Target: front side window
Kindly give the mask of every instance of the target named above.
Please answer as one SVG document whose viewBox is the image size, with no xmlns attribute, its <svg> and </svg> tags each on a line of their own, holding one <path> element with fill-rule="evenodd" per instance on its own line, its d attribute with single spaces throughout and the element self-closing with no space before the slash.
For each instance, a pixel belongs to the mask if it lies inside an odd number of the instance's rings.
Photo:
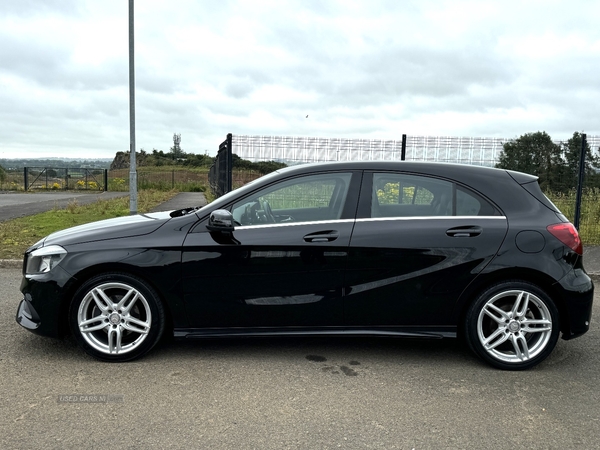
<svg viewBox="0 0 600 450">
<path fill-rule="evenodd" d="M 245 198 L 232 206 L 232 214 L 237 225 L 247 226 L 274 223 L 286 223 L 307 222 L 327 220 L 336 220 L 341 217 L 351 179 L 351 173 L 329 173 L 299 177 L 284 181 L 268 187 Z"/>
</svg>

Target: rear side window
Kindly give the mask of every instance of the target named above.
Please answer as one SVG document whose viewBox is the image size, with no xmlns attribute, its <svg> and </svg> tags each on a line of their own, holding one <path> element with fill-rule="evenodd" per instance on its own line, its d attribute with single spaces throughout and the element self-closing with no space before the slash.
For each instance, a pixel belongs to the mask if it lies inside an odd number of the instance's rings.
<svg viewBox="0 0 600 450">
<path fill-rule="evenodd" d="M 446 181 L 433 178 L 397 173 L 374 173 L 373 178 L 373 186 L 371 210 L 371 217 L 400 217 L 423 216 L 439 216 L 452 215 L 452 183 Z"/>
<path fill-rule="evenodd" d="M 452 182 L 431 177 L 422 176 L 399 173 L 374 173 L 373 177 L 371 211 L 371 218 L 386 217 L 455 216 L 488 216 L 499 215 L 497 209 L 488 201 L 476 193 L 466 188 L 456 185 Z"/>
</svg>

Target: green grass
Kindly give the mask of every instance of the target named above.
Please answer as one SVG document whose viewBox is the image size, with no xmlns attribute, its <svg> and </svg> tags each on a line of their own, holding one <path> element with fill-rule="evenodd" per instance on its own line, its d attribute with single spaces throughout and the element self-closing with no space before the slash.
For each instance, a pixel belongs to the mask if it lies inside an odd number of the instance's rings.
<svg viewBox="0 0 600 450">
<path fill-rule="evenodd" d="M 204 192 L 208 183 L 208 168 L 191 168 L 183 166 L 145 166 L 137 169 L 138 189 L 145 189 L 168 190 L 175 189 L 188 192 Z M 129 191 L 129 169 L 117 169 L 108 172 L 108 191 Z"/>
<path fill-rule="evenodd" d="M 101 200 L 88 205 L 80 205 L 75 201 L 71 202 L 65 209 L 56 209 L 43 213 L 16 219 L 0 223 L 0 259 L 20 259 L 27 248 L 42 238 L 53 232 L 75 226 L 100 220 L 129 215 L 129 196 L 120 198 L 108 200 Z M 138 212 L 143 213 L 149 212 L 154 207 L 168 200 L 178 193 L 177 191 L 142 190 L 138 192 Z"/>
</svg>

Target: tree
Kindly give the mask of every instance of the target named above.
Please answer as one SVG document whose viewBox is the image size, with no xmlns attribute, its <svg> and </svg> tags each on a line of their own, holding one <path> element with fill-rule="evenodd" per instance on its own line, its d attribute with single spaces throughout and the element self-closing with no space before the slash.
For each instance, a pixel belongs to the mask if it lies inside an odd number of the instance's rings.
<svg viewBox="0 0 600 450">
<path fill-rule="evenodd" d="M 519 171 L 536 175 L 539 177 L 539 184 L 543 190 L 558 190 L 562 188 L 561 180 L 565 166 L 560 145 L 554 143 L 549 135 L 545 132 L 539 132 L 532 133 L 528 133 L 521 136 L 513 141 L 505 143 L 496 167 L 506 169 Z"/>
<path fill-rule="evenodd" d="M 214 158 L 207 155 L 201 154 L 193 154 L 189 153 L 186 158 L 183 162 L 183 165 L 195 167 L 210 167 L 214 162 Z"/>
<path fill-rule="evenodd" d="M 582 139 L 582 135 L 578 132 L 574 132 L 573 137 L 562 144 L 562 149 L 566 165 L 563 172 L 565 185 L 571 188 L 577 187 L 579 172 L 579 163 L 581 151 Z M 598 169 L 600 169 L 600 157 L 594 154 L 586 141 L 584 179 L 586 186 L 598 186 Z"/>
<path fill-rule="evenodd" d="M 243 159 L 236 154 L 232 154 L 232 161 L 234 169 L 243 170 L 252 170 L 256 171 L 262 175 L 263 175 L 288 166 L 284 163 L 273 161 L 262 161 L 254 162 L 247 160 Z"/>
</svg>

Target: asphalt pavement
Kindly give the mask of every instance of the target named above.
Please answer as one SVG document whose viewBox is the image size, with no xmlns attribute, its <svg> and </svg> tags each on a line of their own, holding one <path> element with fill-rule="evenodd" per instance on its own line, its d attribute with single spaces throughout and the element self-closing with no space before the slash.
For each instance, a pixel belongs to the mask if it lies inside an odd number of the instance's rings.
<svg viewBox="0 0 600 450">
<path fill-rule="evenodd" d="M 458 340 L 326 338 L 220 339 L 204 341 L 163 342 L 141 360 L 122 364 L 97 362 L 80 350 L 72 338 L 54 339 L 39 337 L 21 328 L 13 319 L 20 299 L 20 269 L 0 270 L 0 449 L 78 449 L 82 448 L 163 449 L 340 449 L 599 449 L 600 399 L 600 330 L 595 321 L 587 334 L 571 341 L 560 340 L 549 358 L 531 371 L 509 372 L 492 369 L 472 355 Z M 596 293 L 593 316 L 600 317 L 600 293 Z"/>
<path fill-rule="evenodd" d="M 40 213 L 51 210 L 55 208 L 61 209 L 66 207 L 71 202 L 76 201 L 79 205 L 89 204 L 99 200 L 106 200 L 114 198 L 123 197 L 129 195 L 127 192 L 91 192 L 87 191 L 79 192 L 75 191 L 49 192 L 43 192 L 21 193 L 0 191 L 0 222 L 26 216 Z"/>
<path fill-rule="evenodd" d="M 87 356 L 71 338 L 51 339 L 33 335 L 16 324 L 14 317 L 20 298 L 19 285 L 22 276 L 19 262 L 0 271 L 0 449 L 41 448 L 116 448 L 307 449 L 394 449 L 600 448 L 598 431 L 600 422 L 600 330 L 594 321 L 588 334 L 571 341 L 560 341 L 548 359 L 531 371 L 507 372 L 492 369 L 473 356 L 458 340 L 440 340 L 329 338 L 220 339 L 188 342 L 164 341 L 142 360 L 121 364 L 101 363 Z M 202 194 L 184 193 L 156 209 L 169 210 L 202 204 Z M 587 248 L 586 267 L 600 267 L 600 252 Z M 600 291 L 595 294 L 593 317 L 600 317 Z"/>
</svg>

